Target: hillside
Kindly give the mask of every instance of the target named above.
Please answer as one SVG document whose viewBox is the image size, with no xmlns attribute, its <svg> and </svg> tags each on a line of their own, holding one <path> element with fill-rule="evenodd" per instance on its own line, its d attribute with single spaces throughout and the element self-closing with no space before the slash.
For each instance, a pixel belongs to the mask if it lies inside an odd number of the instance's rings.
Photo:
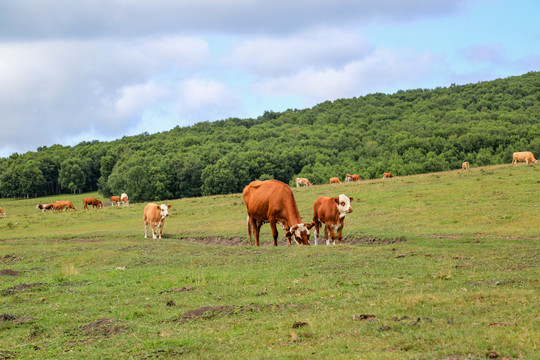
<svg viewBox="0 0 540 360">
<path fill-rule="evenodd" d="M 322 103 L 310 109 L 290 110 L 280 113 L 269 111 L 257 119 L 229 119 L 210 123 L 206 122 L 153 135 L 145 134 L 124 138 L 111 142 L 85 142 L 73 147 L 57 145 L 0 160 L 0 197 L 31 197 L 70 192 L 98 191 L 105 196 L 127 192 L 133 200 L 157 200 L 239 192 L 251 180 L 274 178 L 290 183 L 295 176 L 309 177 L 313 184 L 325 184 L 332 175 L 343 178 L 346 173 L 358 173 L 362 179 L 378 178 L 387 170 L 399 176 L 449 170 L 459 168 L 464 160 L 475 166 L 510 163 L 512 152 L 528 150 L 540 156 L 540 72 L 532 72 L 521 76 L 473 84 L 428 90 L 422 89 L 403 91 L 391 95 L 377 94 Z"/>
</svg>

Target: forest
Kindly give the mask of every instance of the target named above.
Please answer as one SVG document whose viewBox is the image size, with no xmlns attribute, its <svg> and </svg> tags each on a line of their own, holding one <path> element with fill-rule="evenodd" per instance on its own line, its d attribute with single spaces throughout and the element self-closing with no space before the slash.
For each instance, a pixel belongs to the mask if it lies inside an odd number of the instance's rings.
<svg viewBox="0 0 540 360">
<path fill-rule="evenodd" d="M 446 88 L 406 90 L 391 94 L 377 93 L 355 98 L 323 102 L 309 109 L 290 109 L 283 112 L 267 111 L 256 119 L 231 118 L 212 122 L 203 122 L 187 127 L 176 127 L 169 131 L 153 134 L 144 133 L 107 142 L 91 141 L 72 146 L 54 145 L 0 159 L 0 197 L 26 198 L 65 193 L 78 193 L 98 190 L 105 198 L 125 192 L 135 201 L 172 199 L 241 192 L 244 186 L 256 179 L 277 179 L 293 185 L 295 177 L 308 177 L 313 184 L 327 183 L 329 178 L 336 176 L 343 180 L 346 173 L 359 174 L 361 179 L 380 178 L 383 172 L 391 172 L 396 176 L 458 169 L 465 160 L 473 166 L 510 163 L 514 151 L 532 151 L 538 159 L 540 152 L 540 72 L 531 72 L 524 75 L 465 85 L 452 85 Z"/>
</svg>

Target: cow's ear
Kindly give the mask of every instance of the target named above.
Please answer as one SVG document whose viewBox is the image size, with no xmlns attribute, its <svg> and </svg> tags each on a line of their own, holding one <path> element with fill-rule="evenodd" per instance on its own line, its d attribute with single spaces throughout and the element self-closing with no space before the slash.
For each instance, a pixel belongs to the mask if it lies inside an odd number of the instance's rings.
<svg viewBox="0 0 540 360">
<path fill-rule="evenodd" d="M 339 205 L 339 197 L 335 197 L 334 200 L 335 203 Z"/>
<path fill-rule="evenodd" d="M 161 210 L 161 207 L 160 206 L 156 204 L 156 209 Z"/>
<path fill-rule="evenodd" d="M 350 202 L 351 202 L 355 199 L 352 197 L 349 198 Z"/>
<path fill-rule="evenodd" d="M 166 206 L 170 209 L 172 206 L 173 205 L 170 205 Z"/>
<path fill-rule="evenodd" d="M 290 238 L 292 236 L 292 232 L 291 234 L 290 230 L 286 232 L 285 235 L 286 238 Z"/>
</svg>

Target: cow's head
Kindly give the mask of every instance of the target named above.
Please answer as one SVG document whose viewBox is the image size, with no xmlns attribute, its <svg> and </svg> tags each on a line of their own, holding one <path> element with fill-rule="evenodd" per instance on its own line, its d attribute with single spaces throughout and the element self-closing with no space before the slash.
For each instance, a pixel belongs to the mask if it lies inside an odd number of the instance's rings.
<svg viewBox="0 0 540 360">
<path fill-rule="evenodd" d="M 161 215 L 161 219 L 163 219 L 170 215 L 169 214 L 168 209 L 171 208 L 171 205 L 169 205 L 163 204 L 158 207 L 160 210 Z"/>
<path fill-rule="evenodd" d="M 342 194 L 337 197 L 333 199 L 337 205 L 338 210 L 340 214 L 340 218 L 342 218 L 346 216 L 346 214 L 351 213 L 353 210 L 350 204 L 353 200 L 352 196 L 350 198 L 343 194 Z"/>
<path fill-rule="evenodd" d="M 285 233 L 285 237 L 289 238 L 292 236 L 293 238 L 298 244 L 309 245 L 310 230 L 314 225 L 314 223 L 304 224 L 306 223 L 300 223 L 289 228 L 286 234 Z"/>
</svg>

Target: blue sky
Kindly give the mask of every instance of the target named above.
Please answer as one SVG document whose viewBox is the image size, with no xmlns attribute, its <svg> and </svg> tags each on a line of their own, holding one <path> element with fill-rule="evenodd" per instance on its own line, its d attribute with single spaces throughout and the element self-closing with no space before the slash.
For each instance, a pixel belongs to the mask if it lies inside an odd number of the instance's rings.
<svg viewBox="0 0 540 360">
<path fill-rule="evenodd" d="M 57 144 L 74 145 L 83 140 L 111 140 L 144 132 L 154 133 L 203 121 L 261 116 L 266 110 L 280 111 L 310 107 L 327 100 L 356 97 L 376 92 L 394 93 L 399 90 L 442 87 L 502 78 L 540 70 L 540 1 L 534 0 L 295 0 L 202 0 L 198 1 L 140 0 L 43 0 L 39 2 L 0 0 L 0 157 Z"/>
</svg>

